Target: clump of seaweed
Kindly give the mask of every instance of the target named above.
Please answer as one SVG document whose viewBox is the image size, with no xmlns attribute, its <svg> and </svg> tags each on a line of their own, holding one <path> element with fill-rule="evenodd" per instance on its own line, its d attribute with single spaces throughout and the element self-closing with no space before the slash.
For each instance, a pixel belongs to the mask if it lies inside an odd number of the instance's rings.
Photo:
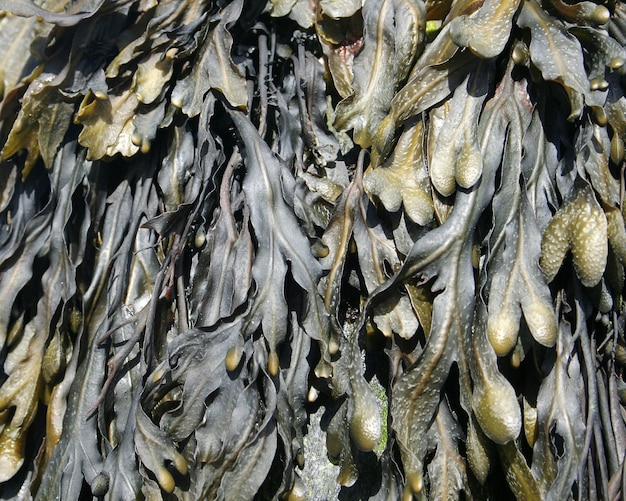
<svg viewBox="0 0 626 501">
<path fill-rule="evenodd" d="M 623 287 L 626 258 L 624 187 L 626 5 L 620 1 L 505 0 L 319 0 L 84 0 L 0 0 L 0 487 L 3 498 L 68 499 L 306 499 L 302 478 L 308 417 L 322 409 L 329 457 L 338 466 L 342 497 L 393 499 L 501 499 L 504 491 L 520 499 L 615 499 L 626 492 L 626 391 Z"/>
</svg>

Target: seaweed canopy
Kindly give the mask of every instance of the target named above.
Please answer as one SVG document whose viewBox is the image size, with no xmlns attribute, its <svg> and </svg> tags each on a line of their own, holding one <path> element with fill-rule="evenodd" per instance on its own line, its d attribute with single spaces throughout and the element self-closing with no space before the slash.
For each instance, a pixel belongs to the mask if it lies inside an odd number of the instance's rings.
<svg viewBox="0 0 626 501">
<path fill-rule="evenodd" d="M 193 0 L 0 0 L 0 452 L 2 498 L 75 499 L 92 495 L 106 499 L 311 499 L 302 475 L 310 416 L 322 409 L 329 458 L 338 466 L 342 498 L 427 499 L 491 498 L 546 499 L 613 499 L 626 493 L 624 266 L 626 262 L 624 187 L 626 5 L 620 1 L 505 0 L 225 1 Z"/>
</svg>

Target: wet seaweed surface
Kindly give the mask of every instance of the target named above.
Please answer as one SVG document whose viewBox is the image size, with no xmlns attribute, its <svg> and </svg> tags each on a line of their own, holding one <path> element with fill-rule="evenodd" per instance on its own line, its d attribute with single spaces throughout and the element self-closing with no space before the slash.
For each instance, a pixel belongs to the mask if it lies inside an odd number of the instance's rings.
<svg viewBox="0 0 626 501">
<path fill-rule="evenodd" d="M 322 423 L 329 459 L 339 467 L 335 487 L 341 499 L 617 499 L 626 494 L 626 342 L 623 298 L 626 245 L 624 186 L 626 4 L 620 1 L 460 0 L 0 0 L 0 490 L 2 499 L 109 499 L 114 500 L 307 499 L 302 473 L 311 416 Z"/>
</svg>

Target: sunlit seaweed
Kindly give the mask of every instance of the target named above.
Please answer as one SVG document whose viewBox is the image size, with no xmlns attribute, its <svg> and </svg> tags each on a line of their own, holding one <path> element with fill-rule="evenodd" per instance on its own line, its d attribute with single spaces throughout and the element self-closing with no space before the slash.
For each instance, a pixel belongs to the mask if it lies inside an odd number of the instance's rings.
<svg viewBox="0 0 626 501">
<path fill-rule="evenodd" d="M 626 260 L 624 188 L 626 5 L 621 1 L 504 0 L 319 0 L 233 0 L 0 0 L 0 361 L 0 490 L 3 499 L 78 499 L 90 495 L 105 499 L 307 499 L 300 473 L 307 459 L 304 444 L 310 415 L 322 408 L 328 456 L 338 467 L 343 498 L 409 499 L 615 499 L 626 493 L 626 399 L 623 289 Z"/>
</svg>

